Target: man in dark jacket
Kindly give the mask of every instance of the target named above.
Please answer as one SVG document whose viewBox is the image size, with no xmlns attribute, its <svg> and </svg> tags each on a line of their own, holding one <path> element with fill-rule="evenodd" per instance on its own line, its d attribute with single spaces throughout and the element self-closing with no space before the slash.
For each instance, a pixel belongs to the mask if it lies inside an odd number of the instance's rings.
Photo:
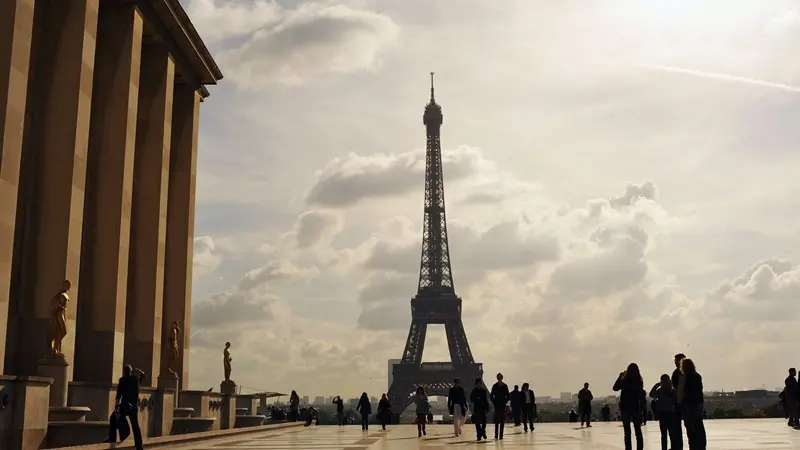
<svg viewBox="0 0 800 450">
<path fill-rule="evenodd" d="M 503 381 L 503 377 L 502 373 L 497 373 L 497 382 L 492 387 L 490 395 L 490 399 L 493 405 L 494 409 L 495 439 L 503 440 L 504 425 L 506 416 L 506 406 L 509 400 L 510 393 L 507 385 Z"/>
<path fill-rule="evenodd" d="M 677 402 L 677 395 L 675 396 L 676 402 L 675 412 L 673 415 L 674 420 L 673 427 L 673 436 L 675 436 L 675 441 L 671 442 L 672 446 L 672 450 L 682 450 L 683 446 L 683 421 L 682 412 Z M 678 388 L 682 374 L 680 369 L 681 361 L 687 357 L 683 353 L 679 353 L 674 356 L 674 361 L 676 368 L 671 376 L 671 380 L 674 390 Z"/>
<path fill-rule="evenodd" d="M 578 393 L 578 404 L 580 415 L 581 424 L 582 428 L 585 422 L 587 427 L 591 427 L 591 413 L 592 415 L 591 404 L 593 399 L 593 395 L 589 388 L 589 383 L 584 383 L 583 387 Z"/>
<path fill-rule="evenodd" d="M 797 378 L 796 379 L 797 372 L 795 368 L 789 368 L 789 375 L 785 380 L 784 396 L 787 414 L 789 418 L 789 426 L 795 427 L 800 426 L 800 420 L 798 420 L 798 397 L 800 389 Z"/>
<path fill-rule="evenodd" d="M 522 401 L 523 399 L 519 390 L 519 386 L 515 385 L 513 389 L 510 393 L 510 404 L 515 427 L 520 425 L 521 421 L 521 417 Z"/>
<path fill-rule="evenodd" d="M 139 386 L 146 376 L 142 370 L 134 369 L 130 365 L 126 365 L 123 369 L 123 376 L 119 379 L 117 389 L 115 407 L 114 413 L 110 422 L 109 437 L 108 442 L 116 442 L 117 432 L 119 428 L 121 440 L 123 440 L 127 437 L 126 428 L 126 419 L 130 421 L 130 427 L 134 437 L 134 443 L 137 450 L 143 450 L 142 437 L 138 419 Z"/>
</svg>

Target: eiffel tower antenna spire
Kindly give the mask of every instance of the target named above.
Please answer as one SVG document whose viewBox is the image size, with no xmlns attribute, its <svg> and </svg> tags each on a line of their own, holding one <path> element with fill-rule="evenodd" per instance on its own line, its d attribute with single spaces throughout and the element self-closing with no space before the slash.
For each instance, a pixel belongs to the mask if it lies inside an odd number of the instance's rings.
<svg viewBox="0 0 800 450">
<path fill-rule="evenodd" d="M 430 72 L 431 82 L 431 103 L 433 103 L 435 102 L 434 95 L 434 72 Z"/>
</svg>

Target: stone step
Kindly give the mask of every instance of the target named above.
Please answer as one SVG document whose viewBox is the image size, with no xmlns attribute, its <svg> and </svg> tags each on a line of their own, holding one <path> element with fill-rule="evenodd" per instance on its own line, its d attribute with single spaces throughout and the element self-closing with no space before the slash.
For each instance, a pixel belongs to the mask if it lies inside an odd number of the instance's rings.
<svg viewBox="0 0 800 450">
<path fill-rule="evenodd" d="M 192 416 L 194 412 L 194 408 L 190 407 L 178 407 L 173 409 L 173 417 L 176 418 L 187 418 Z"/>
</svg>

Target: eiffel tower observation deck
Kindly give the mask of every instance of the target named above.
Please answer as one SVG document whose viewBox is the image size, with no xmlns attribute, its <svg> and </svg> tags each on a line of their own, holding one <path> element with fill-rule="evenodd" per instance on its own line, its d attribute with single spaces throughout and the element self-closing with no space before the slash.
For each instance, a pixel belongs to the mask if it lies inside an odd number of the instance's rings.
<svg viewBox="0 0 800 450">
<path fill-rule="evenodd" d="M 426 130 L 426 166 L 424 183 L 425 187 L 423 217 L 423 233 L 418 288 L 417 295 L 411 300 L 412 320 L 401 361 L 393 366 L 393 380 L 388 396 L 396 412 L 402 411 L 410 404 L 412 394 L 421 385 L 429 395 L 446 395 L 455 378 L 460 378 L 470 385 L 477 378 L 482 376 L 482 365 L 474 360 L 461 319 L 462 301 L 455 292 L 450 259 L 447 229 L 440 132 L 443 121 L 442 108 L 436 101 L 432 72 L 430 99 L 424 110 L 423 120 Z M 430 324 L 444 324 L 451 361 L 423 363 L 422 359 L 427 329 Z"/>
</svg>

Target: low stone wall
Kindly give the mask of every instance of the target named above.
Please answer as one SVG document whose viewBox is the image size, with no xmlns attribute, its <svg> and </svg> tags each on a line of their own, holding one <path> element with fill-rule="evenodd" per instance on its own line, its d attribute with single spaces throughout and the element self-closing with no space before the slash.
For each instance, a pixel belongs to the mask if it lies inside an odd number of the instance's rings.
<svg viewBox="0 0 800 450">
<path fill-rule="evenodd" d="M 50 387 L 53 382 L 51 378 L 11 376 L 0 375 L 0 449 L 38 450 L 44 444 L 47 431 L 49 408 Z"/>
<path fill-rule="evenodd" d="M 189 407 L 194 409 L 192 417 L 214 417 L 216 420 L 213 426 L 213 430 L 222 430 L 234 428 L 235 420 L 235 397 L 226 395 L 220 393 L 203 391 L 181 391 L 179 394 L 179 403 L 180 407 Z"/>
<path fill-rule="evenodd" d="M 146 448 L 169 448 L 175 446 L 221 437 L 225 437 L 286 428 L 302 427 L 303 423 L 293 422 L 282 422 L 282 423 L 266 425 L 258 427 L 244 428 L 171 436 L 160 437 L 145 439 L 144 444 Z M 101 450 L 124 449 L 134 449 L 134 444 L 131 437 L 123 443 L 111 444 L 100 444 L 66 447 L 61 447 L 49 450 Z"/>
</svg>

